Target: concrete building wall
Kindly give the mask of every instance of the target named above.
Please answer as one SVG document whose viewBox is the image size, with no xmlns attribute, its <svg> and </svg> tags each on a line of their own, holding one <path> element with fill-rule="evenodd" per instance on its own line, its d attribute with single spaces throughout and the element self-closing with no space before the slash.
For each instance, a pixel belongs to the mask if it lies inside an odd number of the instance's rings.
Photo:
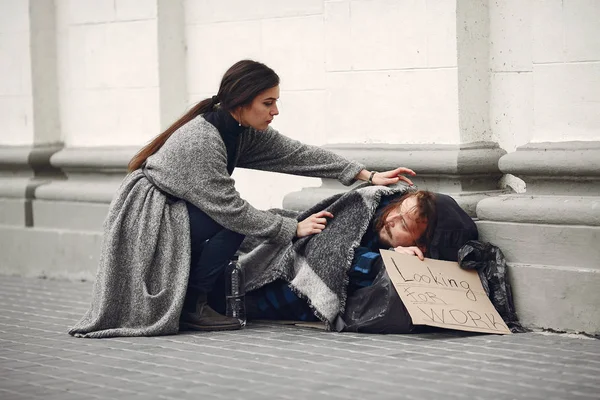
<svg viewBox="0 0 600 400">
<path fill-rule="evenodd" d="M 55 32 L 54 5 L 53 0 L 43 0 L 32 2 L 24 1 L 3 1 L 0 5 L 4 11 L 0 17 L 0 72 L 2 76 L 0 83 L 0 145 L 23 145 L 51 143 L 59 141 L 60 133 L 59 107 L 56 95 L 57 89 L 56 37 Z"/>
<path fill-rule="evenodd" d="M 256 0 L 0 0 L 0 252 L 3 256 L 0 273 L 93 278 L 102 234 L 102 221 L 131 156 L 194 103 L 215 94 L 223 72 L 238 59 L 254 58 L 274 68 L 281 77 L 280 113 L 273 126 L 289 137 L 330 148 L 380 171 L 402 165 L 415 168 L 419 187 L 451 194 L 477 221 L 483 238 L 499 245 L 505 252 L 515 278 L 515 297 L 526 325 L 593 332 L 600 332 L 600 300 L 596 294 L 600 275 L 594 244 L 600 242 L 600 3 L 595 0 Z M 258 208 L 282 207 L 302 208 L 327 195 L 346 189 L 336 182 L 237 169 L 234 174 L 240 194 Z"/>
<path fill-rule="evenodd" d="M 75 0 L 56 0 L 56 6 L 59 70 L 59 87 L 63 142 L 70 147 L 108 146 L 115 145 L 138 145 L 145 142 L 160 130 L 157 24 L 157 1 L 98 0 L 90 2 L 83 2 Z"/>
<path fill-rule="evenodd" d="M 456 107 L 457 103 L 455 17 L 455 6 L 453 1 L 314 1 L 300 2 L 287 0 L 264 2 L 264 9 L 251 2 L 235 2 L 236 8 L 228 1 L 186 2 L 186 26 L 188 49 L 188 90 L 191 103 L 213 94 L 223 73 L 233 62 L 246 57 L 260 60 L 273 67 L 281 77 L 281 113 L 273 125 L 287 135 L 318 145 L 343 142 L 356 143 L 374 142 L 385 143 L 458 143 Z M 438 110 L 441 124 L 434 124 L 429 117 L 432 103 Z"/>
<path fill-rule="evenodd" d="M 533 132 L 532 142 L 550 141 L 554 142 L 578 140 L 583 141 L 597 140 L 600 136 L 600 26 L 598 18 L 600 14 L 600 2 L 592 0 L 536 1 L 537 12 L 533 20 L 533 33 L 534 109 L 535 128 Z"/>
<path fill-rule="evenodd" d="M 0 15 L 0 72 L 4 78 L 0 82 L 0 119 L 3 129 L 0 130 L 0 143 L 7 145 L 16 145 L 29 144 L 33 142 L 33 116 L 30 48 L 29 44 L 30 28 L 28 6 L 27 2 L 5 2 L 3 4 L 3 11 Z"/>
<path fill-rule="evenodd" d="M 538 2 L 510 0 L 499 2 L 495 1 L 489 2 L 490 27 L 490 36 L 489 40 L 490 52 L 490 120 L 493 140 L 497 142 L 508 151 L 513 151 L 519 146 L 528 143 L 531 139 L 533 119 L 533 84 L 532 49 L 534 45 L 532 33 L 532 17 L 540 11 L 535 8 L 544 9 L 543 5 Z"/>
<path fill-rule="evenodd" d="M 457 107 L 457 12 L 461 2 L 437 0 L 405 1 L 364 0 L 346 1 L 276 1 L 259 3 L 216 1 L 183 1 L 186 45 L 187 105 L 213 93 L 224 70 L 236 60 L 245 57 L 256 58 L 274 67 L 282 77 L 282 112 L 275 125 L 285 134 L 316 144 L 341 143 L 459 143 Z M 60 140 L 71 146 L 142 145 L 169 122 L 160 122 L 159 79 L 158 1 L 100 0 L 89 2 L 60 0 L 35 2 L 4 1 L 0 34 L 3 77 L 0 95 L 3 102 L 2 145 L 33 143 L 33 85 L 32 33 L 55 27 L 60 114 Z M 515 137 L 515 131 L 529 132 L 533 141 L 595 140 L 598 136 L 598 62 L 600 55 L 597 16 L 600 4 L 593 0 L 550 0 L 526 2 L 508 0 L 501 2 L 474 1 L 462 5 L 470 11 L 480 8 L 489 14 L 489 48 L 492 94 L 489 104 L 494 138 L 508 150 L 530 141 Z M 35 5 L 43 3 L 55 9 L 36 22 Z M 484 125 L 467 142 L 489 138 Z M 432 107 L 439 111 L 435 124 L 429 116 Z M 528 129 L 535 119 L 535 129 Z"/>
<path fill-rule="evenodd" d="M 230 65 L 242 58 L 257 59 L 274 68 L 281 78 L 280 114 L 272 125 L 285 135 L 316 145 L 343 143 L 459 143 L 456 19 L 456 5 L 454 1 L 425 0 L 413 1 L 380 0 L 358 1 L 329 1 L 315 0 L 300 2 L 294 0 L 250 2 L 216 1 L 185 1 L 186 38 L 188 51 L 187 63 L 188 101 L 192 104 L 216 93 L 221 76 Z M 237 170 L 234 174 L 238 188 L 244 197 L 260 208 L 280 207 L 283 195 L 303 187 L 320 185 L 320 180 L 253 171 Z M 436 118 L 431 118 L 431 109 L 436 109 Z M 473 140 L 483 140 L 480 134 L 474 136 Z"/>
<path fill-rule="evenodd" d="M 582 141 L 597 140 L 600 136 L 600 104 L 597 99 L 600 94 L 600 26 L 597 19 L 600 14 L 600 3 L 593 0 L 542 0 L 530 1 L 507 0 L 489 3 L 490 19 L 491 115 L 494 138 L 506 150 L 511 151 L 529 142 L 554 142 L 578 140 Z"/>
</svg>

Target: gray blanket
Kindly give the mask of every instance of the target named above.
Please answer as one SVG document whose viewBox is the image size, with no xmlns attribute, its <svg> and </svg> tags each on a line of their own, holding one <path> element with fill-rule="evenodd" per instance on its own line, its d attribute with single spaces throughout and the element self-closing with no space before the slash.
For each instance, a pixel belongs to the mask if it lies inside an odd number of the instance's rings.
<svg viewBox="0 0 600 400">
<path fill-rule="evenodd" d="M 244 243 L 242 252 L 247 251 L 239 259 L 246 272 L 246 291 L 255 290 L 279 278 L 288 282 L 292 290 L 300 297 L 307 300 L 314 311 L 316 316 L 326 323 L 327 329 L 331 328 L 338 314 L 344 312 L 347 294 L 348 274 L 354 255 L 354 249 L 358 247 L 383 196 L 406 191 L 405 187 L 392 188 L 379 186 L 365 186 L 345 193 L 336 195 L 324 200 L 297 216 L 298 221 L 325 209 L 333 214 L 334 218 L 328 221 L 327 228 L 319 234 L 301 238 L 287 245 L 279 245 L 268 242 L 258 243 L 250 239 Z"/>
</svg>

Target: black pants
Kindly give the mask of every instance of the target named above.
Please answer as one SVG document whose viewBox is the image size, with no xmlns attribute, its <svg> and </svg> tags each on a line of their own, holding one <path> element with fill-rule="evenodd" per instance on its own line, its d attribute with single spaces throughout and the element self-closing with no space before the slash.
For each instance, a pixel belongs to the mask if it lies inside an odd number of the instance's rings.
<svg viewBox="0 0 600 400">
<path fill-rule="evenodd" d="M 186 201 L 190 224 L 191 256 L 191 261 L 188 291 L 192 290 L 199 293 L 211 293 L 215 288 L 213 297 L 223 297 L 223 299 L 216 299 L 224 305 L 224 286 L 223 273 L 225 267 L 239 248 L 244 238 L 244 235 L 225 229 L 200 209 Z"/>
</svg>

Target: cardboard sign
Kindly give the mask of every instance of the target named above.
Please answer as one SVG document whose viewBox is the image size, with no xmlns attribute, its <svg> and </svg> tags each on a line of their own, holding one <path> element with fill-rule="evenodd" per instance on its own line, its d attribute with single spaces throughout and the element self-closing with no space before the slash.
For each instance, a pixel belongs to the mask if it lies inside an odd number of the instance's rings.
<svg viewBox="0 0 600 400">
<path fill-rule="evenodd" d="M 391 250 L 380 250 L 387 272 L 415 325 L 426 325 L 459 330 L 478 332 L 502 334 L 510 334 L 510 331 L 492 304 L 484 291 L 479 277 L 476 271 L 460 269 L 458 263 L 428 259 L 421 261 L 415 256 L 404 255 Z"/>
</svg>

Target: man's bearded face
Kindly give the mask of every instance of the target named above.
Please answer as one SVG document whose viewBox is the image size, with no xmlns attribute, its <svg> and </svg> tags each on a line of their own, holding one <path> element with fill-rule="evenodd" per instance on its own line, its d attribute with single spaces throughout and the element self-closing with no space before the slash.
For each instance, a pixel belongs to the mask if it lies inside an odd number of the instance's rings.
<svg viewBox="0 0 600 400">
<path fill-rule="evenodd" d="M 380 240 L 383 244 L 394 248 L 400 246 L 404 247 L 417 246 L 417 241 L 425 232 L 427 228 L 428 219 L 418 219 L 417 202 L 416 197 L 412 196 L 405 199 L 397 210 L 390 212 L 386 219 L 384 226 L 379 233 Z"/>
</svg>

